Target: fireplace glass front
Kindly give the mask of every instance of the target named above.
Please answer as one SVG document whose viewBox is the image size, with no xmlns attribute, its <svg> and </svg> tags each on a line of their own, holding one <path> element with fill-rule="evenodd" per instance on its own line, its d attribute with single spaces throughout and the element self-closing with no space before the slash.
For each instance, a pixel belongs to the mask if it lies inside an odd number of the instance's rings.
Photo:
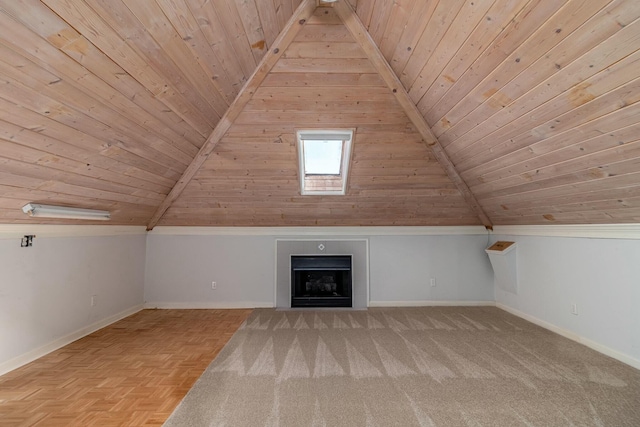
<svg viewBox="0 0 640 427">
<path fill-rule="evenodd" d="M 291 256 L 291 282 L 292 290 L 291 307 L 352 307 L 352 260 L 350 255 L 328 256 L 297 256 Z"/>
</svg>

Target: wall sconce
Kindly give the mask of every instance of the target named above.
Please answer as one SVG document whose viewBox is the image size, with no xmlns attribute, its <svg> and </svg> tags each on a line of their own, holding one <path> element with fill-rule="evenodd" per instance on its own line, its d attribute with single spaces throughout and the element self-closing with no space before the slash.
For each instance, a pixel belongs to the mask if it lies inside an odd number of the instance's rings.
<svg viewBox="0 0 640 427">
<path fill-rule="evenodd" d="M 33 243 L 33 239 L 37 236 L 33 235 L 24 235 L 22 239 L 21 240 L 21 247 L 32 247 Z"/>
</svg>

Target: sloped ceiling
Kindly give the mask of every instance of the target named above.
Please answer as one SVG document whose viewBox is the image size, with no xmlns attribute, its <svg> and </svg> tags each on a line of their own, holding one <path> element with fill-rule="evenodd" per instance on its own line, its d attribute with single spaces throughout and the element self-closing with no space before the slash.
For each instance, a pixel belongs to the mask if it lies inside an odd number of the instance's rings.
<svg viewBox="0 0 640 427">
<path fill-rule="evenodd" d="M 540 0 L 339 0 L 349 3 L 402 86 L 395 93 L 378 65 L 335 8 L 319 7 L 303 23 L 292 19 L 300 0 L 0 0 L 0 223 L 31 222 L 19 209 L 28 201 L 111 210 L 114 224 L 209 225 L 450 225 L 484 224 L 483 211 L 493 224 L 582 223 L 627 223 L 640 221 L 639 63 L 640 55 L 640 2 L 597 0 L 555 2 Z M 348 194 L 342 197 L 299 196 L 294 129 L 317 127 L 356 128 Z M 402 100 L 407 94 L 424 127 L 416 121 Z M 285 34 L 293 35 L 282 51 L 274 52 Z"/>
</svg>

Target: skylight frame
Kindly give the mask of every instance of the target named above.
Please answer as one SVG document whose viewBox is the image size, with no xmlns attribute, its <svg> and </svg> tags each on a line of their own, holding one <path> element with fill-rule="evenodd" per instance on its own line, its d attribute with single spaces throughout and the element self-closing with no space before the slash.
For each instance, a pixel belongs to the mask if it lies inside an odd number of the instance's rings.
<svg viewBox="0 0 640 427">
<path fill-rule="evenodd" d="M 351 151 L 354 133 L 354 129 L 315 129 L 313 130 L 299 130 L 296 132 L 299 163 L 299 175 L 301 195 L 345 195 L 347 187 L 349 168 L 351 157 Z M 338 175 L 328 174 L 307 174 L 305 168 L 305 160 L 304 141 L 342 141 L 342 156 L 340 164 L 340 172 Z"/>
</svg>

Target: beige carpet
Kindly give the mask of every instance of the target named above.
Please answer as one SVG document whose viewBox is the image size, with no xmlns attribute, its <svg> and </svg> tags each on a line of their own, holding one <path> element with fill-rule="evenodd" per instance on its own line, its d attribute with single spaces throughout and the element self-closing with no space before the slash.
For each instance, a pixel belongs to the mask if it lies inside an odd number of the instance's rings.
<svg viewBox="0 0 640 427">
<path fill-rule="evenodd" d="M 640 371 L 630 367 L 495 308 L 475 307 L 465 308 L 434 308 L 372 309 L 366 311 L 277 311 L 269 309 L 256 310 L 207 369 L 166 423 L 170 426 L 482 426 L 640 426 Z"/>
</svg>

